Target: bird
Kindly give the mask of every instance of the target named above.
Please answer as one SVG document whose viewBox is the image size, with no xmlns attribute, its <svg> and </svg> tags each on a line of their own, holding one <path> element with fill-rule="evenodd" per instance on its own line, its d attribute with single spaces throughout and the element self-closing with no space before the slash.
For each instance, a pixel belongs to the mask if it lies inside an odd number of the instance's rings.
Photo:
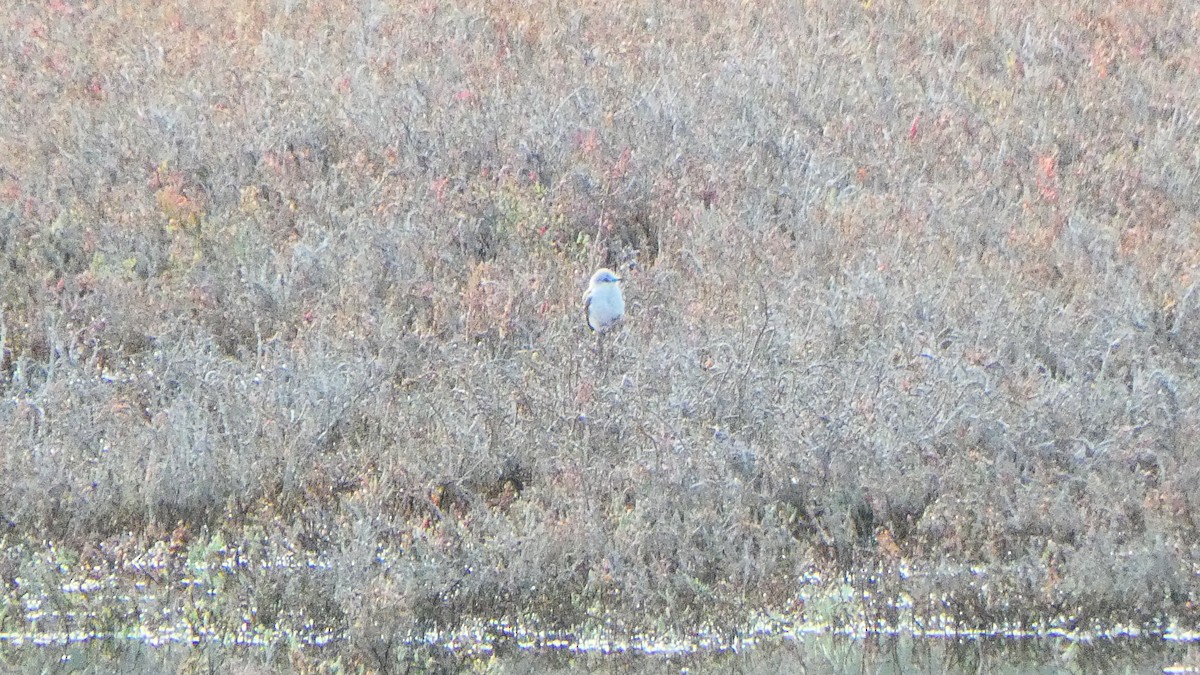
<svg viewBox="0 0 1200 675">
<path fill-rule="evenodd" d="M 609 329 L 623 317 L 625 305 L 620 285 L 622 279 L 607 268 L 601 268 L 592 275 L 588 289 L 584 296 L 584 301 L 587 324 L 594 332 L 603 333 Z"/>
</svg>

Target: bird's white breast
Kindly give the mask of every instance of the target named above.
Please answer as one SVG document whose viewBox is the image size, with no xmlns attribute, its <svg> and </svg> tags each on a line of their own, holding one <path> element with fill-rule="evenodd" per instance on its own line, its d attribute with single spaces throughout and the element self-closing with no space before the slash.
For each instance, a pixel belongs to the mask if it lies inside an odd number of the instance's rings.
<svg viewBox="0 0 1200 675">
<path fill-rule="evenodd" d="M 594 330 L 603 331 L 610 327 L 622 317 L 624 312 L 624 302 L 621 291 L 617 283 L 610 282 L 597 284 L 588 294 L 588 324 Z"/>
</svg>

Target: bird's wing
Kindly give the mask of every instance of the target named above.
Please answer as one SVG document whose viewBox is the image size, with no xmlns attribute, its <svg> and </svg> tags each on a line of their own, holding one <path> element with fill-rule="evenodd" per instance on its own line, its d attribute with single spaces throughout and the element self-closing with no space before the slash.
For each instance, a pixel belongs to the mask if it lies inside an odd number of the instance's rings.
<svg viewBox="0 0 1200 675">
<path fill-rule="evenodd" d="M 584 310 L 585 320 L 588 326 L 594 331 L 596 327 L 592 325 L 590 311 L 590 307 L 592 300 L 592 294 L 590 289 L 584 296 Z"/>
</svg>

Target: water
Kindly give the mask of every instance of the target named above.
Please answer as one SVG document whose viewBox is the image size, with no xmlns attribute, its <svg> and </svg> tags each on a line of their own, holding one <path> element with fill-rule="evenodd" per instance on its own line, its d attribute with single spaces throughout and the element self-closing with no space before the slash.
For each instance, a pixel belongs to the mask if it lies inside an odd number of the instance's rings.
<svg viewBox="0 0 1200 675">
<path fill-rule="evenodd" d="M 678 649 L 656 652 L 614 648 L 591 649 L 568 645 L 535 648 L 515 642 L 491 641 L 486 655 L 469 656 L 436 646 L 389 655 L 392 668 L 415 665 L 415 670 L 469 670 L 528 673 L 616 672 L 761 673 L 801 672 L 812 673 L 1169 673 L 1200 672 L 1200 658 L 1193 646 L 1144 639 L 1104 640 L 1087 643 L 1058 639 L 940 638 L 876 637 L 862 639 L 826 634 L 761 639 L 748 649 L 715 651 Z M 282 644 L 251 647 L 209 643 L 167 643 L 156 646 L 134 640 L 94 639 L 62 644 L 0 643 L 0 660 L 6 672 L 150 673 L 187 671 L 226 672 L 285 672 L 310 667 L 335 672 L 355 662 L 369 670 L 387 670 L 368 653 L 364 659 L 350 659 L 330 647 L 296 651 Z"/>
<path fill-rule="evenodd" d="M 796 583 L 797 593 L 782 609 L 760 610 L 720 625 L 627 627 L 616 618 L 602 616 L 589 625 L 563 629 L 533 616 L 465 619 L 455 626 L 431 628 L 405 638 L 364 638 L 364 631 L 341 630 L 287 607 L 265 615 L 255 603 L 270 582 L 335 574 L 326 560 L 292 554 L 254 558 L 217 542 L 183 559 L 151 550 L 116 567 L 83 565 L 50 547 L 28 550 L 28 564 L 0 600 L 0 669 L 9 672 L 160 672 L 184 670 L 269 672 L 317 668 L 331 672 L 414 668 L 419 671 L 473 668 L 511 672 L 625 671 L 881 673 L 1200 672 L 1200 633 L 1165 619 L 1136 624 L 1084 622 L 1070 615 L 992 622 L 958 618 L 952 604 L 918 605 L 901 590 L 909 572 L 896 575 L 823 576 L 815 572 Z M 380 552 L 377 564 L 388 565 L 387 551 Z"/>
</svg>

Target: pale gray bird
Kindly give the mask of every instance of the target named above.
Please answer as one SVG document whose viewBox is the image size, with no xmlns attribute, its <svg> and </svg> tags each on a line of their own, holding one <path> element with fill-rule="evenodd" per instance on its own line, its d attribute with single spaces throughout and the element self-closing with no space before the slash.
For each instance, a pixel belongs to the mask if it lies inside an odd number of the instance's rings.
<svg viewBox="0 0 1200 675">
<path fill-rule="evenodd" d="M 601 268 L 595 272 L 591 278 L 588 289 L 584 296 L 585 309 L 588 325 L 593 331 L 604 333 L 623 317 L 625 305 L 620 286 L 621 278 L 617 276 L 610 270 L 606 268 Z"/>
</svg>

